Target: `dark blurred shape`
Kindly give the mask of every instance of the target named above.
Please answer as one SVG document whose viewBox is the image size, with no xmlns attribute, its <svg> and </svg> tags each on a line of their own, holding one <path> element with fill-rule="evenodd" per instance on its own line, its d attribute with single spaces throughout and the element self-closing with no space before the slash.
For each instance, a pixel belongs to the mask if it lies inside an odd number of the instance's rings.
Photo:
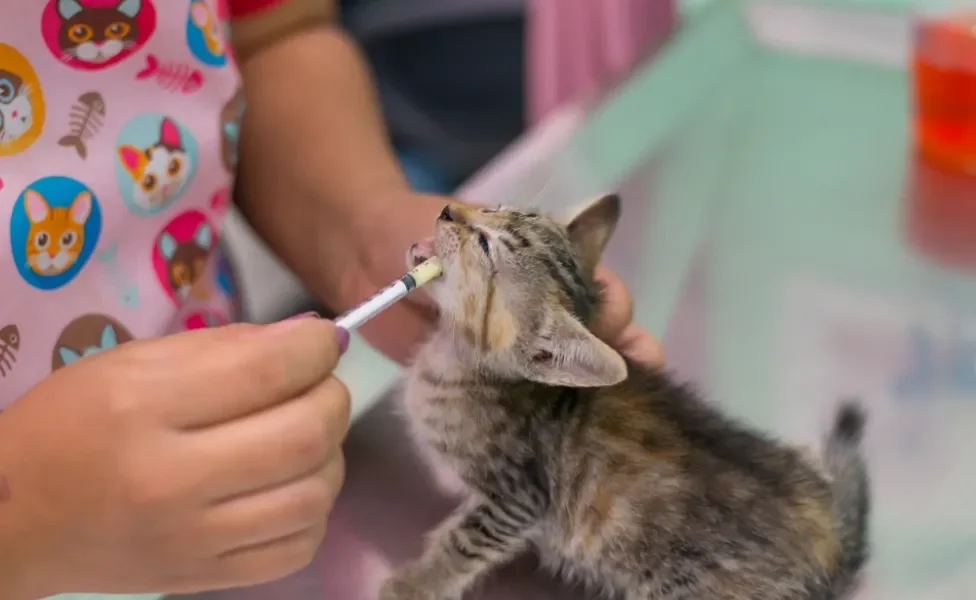
<svg viewBox="0 0 976 600">
<path fill-rule="evenodd" d="M 920 155 L 915 157 L 908 165 L 906 228 L 907 237 L 912 245 L 930 260 L 948 267 L 976 272 L 976 176 L 948 170 L 932 164 L 927 158 Z"/>
<path fill-rule="evenodd" d="M 494 157 L 524 130 L 524 32 L 525 0 L 343 0 L 343 24 L 363 46 L 377 81 L 382 105 L 393 139 L 401 157 L 409 157 L 410 165 L 436 165 L 436 172 L 416 173 L 415 186 L 424 178 L 426 191 L 449 191 Z"/>
<path fill-rule="evenodd" d="M 914 65 L 916 137 L 919 148 L 926 159 L 946 169 L 976 174 L 976 10 L 968 12 L 951 12 L 941 16 L 921 17 L 915 27 Z"/>
</svg>

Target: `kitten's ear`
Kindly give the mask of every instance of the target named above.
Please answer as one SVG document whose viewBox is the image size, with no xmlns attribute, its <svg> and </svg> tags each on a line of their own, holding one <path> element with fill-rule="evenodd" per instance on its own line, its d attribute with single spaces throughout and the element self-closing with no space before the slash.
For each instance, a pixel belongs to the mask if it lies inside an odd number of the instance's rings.
<svg viewBox="0 0 976 600">
<path fill-rule="evenodd" d="M 42 222 L 48 218 L 49 214 L 49 205 L 40 193 L 32 189 L 26 189 L 24 196 L 24 200 L 25 210 L 30 221 L 35 224 Z"/>
<path fill-rule="evenodd" d="M 117 335 L 111 324 L 107 324 L 103 330 L 100 340 L 100 346 L 103 350 L 113 348 L 117 346 Z"/>
<path fill-rule="evenodd" d="M 117 150 L 119 158 L 123 166 L 133 179 L 137 177 L 141 169 L 141 165 L 144 159 L 144 155 L 142 151 L 134 146 L 126 144 L 118 147 Z"/>
<path fill-rule="evenodd" d="M 164 232 L 159 239 L 158 246 L 162 255 L 167 261 L 172 260 L 178 245 L 174 238 L 168 232 Z"/>
<path fill-rule="evenodd" d="M 80 359 L 81 357 L 78 353 L 73 350 L 69 348 L 64 347 L 60 347 L 58 350 L 59 355 L 63 364 L 66 366 Z"/>
<path fill-rule="evenodd" d="M 142 6 L 142 0 L 122 0 L 116 5 L 116 10 L 122 14 L 130 18 L 135 18 L 141 10 Z"/>
<path fill-rule="evenodd" d="M 84 10 L 80 3 L 76 0 L 59 0 L 57 3 L 57 11 L 60 17 L 64 20 L 69 20 Z"/>
<path fill-rule="evenodd" d="M 619 194 L 607 194 L 594 199 L 581 208 L 569 221 L 566 225 L 569 237 L 583 263 L 584 270 L 590 272 L 596 267 L 620 217 L 621 210 Z"/>
<path fill-rule="evenodd" d="M 160 142 L 166 145 L 178 148 L 182 148 L 181 132 L 178 127 L 172 119 L 165 117 L 162 121 L 160 127 Z"/>
<path fill-rule="evenodd" d="M 83 191 L 77 195 L 70 206 L 69 213 L 72 221 L 79 225 L 84 225 L 90 214 L 92 206 L 92 197 L 89 192 Z"/>
<path fill-rule="evenodd" d="M 548 385 L 574 387 L 593 387 L 614 385 L 627 378 L 627 368 L 624 359 L 613 349 L 593 334 L 567 311 L 561 310 L 550 323 L 548 335 L 536 341 L 527 358 L 528 379 Z"/>
<path fill-rule="evenodd" d="M 212 245 L 213 232 L 209 224 L 203 222 L 198 228 L 194 234 L 194 241 L 198 247 L 204 250 L 209 250 Z"/>
</svg>

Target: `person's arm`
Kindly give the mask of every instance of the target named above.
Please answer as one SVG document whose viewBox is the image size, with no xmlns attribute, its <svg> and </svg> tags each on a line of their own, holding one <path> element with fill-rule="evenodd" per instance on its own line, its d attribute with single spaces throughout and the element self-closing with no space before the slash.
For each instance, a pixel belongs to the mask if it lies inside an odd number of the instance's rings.
<svg viewBox="0 0 976 600">
<path fill-rule="evenodd" d="M 344 311 L 401 275 L 405 267 L 405 253 L 411 244 L 433 233 L 435 219 L 449 199 L 411 192 L 390 146 L 366 63 L 356 45 L 336 26 L 337 0 L 229 0 L 233 12 L 232 37 L 244 80 L 246 106 L 241 138 L 237 203 L 256 231 L 313 292 L 333 310 Z M 426 338 L 435 314 L 422 295 L 413 295 L 383 312 L 360 330 L 372 345 L 401 364 L 409 360 L 412 347 Z M 607 297 L 599 335 L 636 360 L 656 362 L 661 354 L 656 340 L 631 323 L 632 308 L 630 295 L 623 283 L 605 269 L 597 269 Z"/>
<path fill-rule="evenodd" d="M 237 203 L 256 230 L 303 282 L 332 308 L 340 310 L 372 293 L 383 281 L 369 280 L 399 274 L 375 272 L 369 252 L 373 235 L 388 241 L 392 224 L 401 224 L 411 237 L 419 230 L 431 229 L 444 200 L 413 195 L 394 156 L 381 116 L 368 68 L 356 44 L 336 25 L 337 9 L 334 0 L 256 1 L 274 5 L 246 16 L 236 16 L 232 25 L 232 37 L 243 74 L 246 104 L 241 140 Z M 404 237 L 403 249 L 416 240 Z"/>
</svg>

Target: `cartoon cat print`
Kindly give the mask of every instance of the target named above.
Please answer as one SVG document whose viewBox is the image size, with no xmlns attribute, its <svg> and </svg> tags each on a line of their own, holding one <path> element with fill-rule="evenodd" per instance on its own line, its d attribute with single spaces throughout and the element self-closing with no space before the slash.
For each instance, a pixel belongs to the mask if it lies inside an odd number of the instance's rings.
<svg viewBox="0 0 976 600">
<path fill-rule="evenodd" d="M 98 345 L 89 346 L 83 349 L 80 353 L 71 348 L 64 346 L 60 346 L 57 351 L 63 365 L 68 365 L 80 359 L 118 346 L 118 336 L 112 324 L 106 324 L 100 337 Z"/>
<path fill-rule="evenodd" d="M 165 232 L 161 235 L 158 243 L 160 251 L 167 263 L 167 276 L 173 293 L 184 299 L 189 297 L 192 290 L 204 292 L 196 286 L 206 269 L 208 258 L 213 247 L 213 232 L 209 224 L 201 223 L 190 240 L 178 243 L 170 233 Z"/>
<path fill-rule="evenodd" d="M 30 102 L 31 87 L 20 76 L 8 70 L 0 69 L 0 145 L 12 143 L 24 135 L 33 126 L 33 109 Z"/>
<path fill-rule="evenodd" d="M 113 59 L 136 43 L 139 37 L 139 28 L 136 18 L 143 7 L 143 0 L 120 0 L 115 6 L 101 7 L 84 6 L 79 0 L 57 0 L 57 13 L 61 20 L 58 38 L 58 43 L 63 59 L 75 59 L 94 65 L 103 64 Z"/>
<path fill-rule="evenodd" d="M 24 204 L 30 225 L 27 241 L 26 254 L 30 268 L 40 276 L 55 276 L 67 271 L 75 264 L 84 245 L 84 228 L 92 209 L 92 195 L 86 191 L 79 193 L 68 207 L 51 207 L 47 200 L 37 190 L 27 189 L 24 195 Z"/>
<path fill-rule="evenodd" d="M 201 32 L 208 50 L 213 56 L 222 56 L 225 50 L 221 35 L 221 23 L 213 11 L 204 0 L 194 0 L 190 6 L 190 11 L 192 22 Z"/>
<path fill-rule="evenodd" d="M 133 181 L 132 196 L 134 203 L 142 208 L 150 210 L 160 209 L 176 198 L 182 191 L 188 180 L 192 169 L 192 161 L 184 146 L 180 129 L 172 119 L 164 118 L 161 123 L 158 141 L 143 149 L 128 144 L 118 147 L 118 156 L 123 166 Z"/>
</svg>

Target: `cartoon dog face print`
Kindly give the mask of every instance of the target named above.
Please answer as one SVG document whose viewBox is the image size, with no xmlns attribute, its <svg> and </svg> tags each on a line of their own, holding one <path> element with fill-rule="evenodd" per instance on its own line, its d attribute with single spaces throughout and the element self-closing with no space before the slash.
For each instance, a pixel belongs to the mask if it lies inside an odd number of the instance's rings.
<svg viewBox="0 0 976 600">
<path fill-rule="evenodd" d="M 168 280 L 171 289 L 177 297 L 185 299 L 189 297 L 191 290 L 201 279 L 206 269 L 209 256 L 213 248 L 213 233 L 210 225 L 202 221 L 198 226 L 191 239 L 179 243 L 169 232 L 163 232 L 159 239 L 159 251 L 166 261 Z"/>
<path fill-rule="evenodd" d="M 18 271 L 27 282 L 37 288 L 49 290 L 58 288 L 72 280 L 84 266 L 92 255 L 101 231 L 101 214 L 98 202 L 91 190 L 81 182 L 67 177 L 53 176 L 39 179 L 28 185 L 16 200 L 10 219 L 10 235 L 11 253 Z"/>
<path fill-rule="evenodd" d="M 132 179 L 132 198 L 137 205 L 147 210 L 158 209 L 167 205 L 182 192 L 193 169 L 193 161 L 183 144 L 182 135 L 174 121 L 168 118 L 163 118 L 160 125 L 158 140 L 143 149 L 127 143 L 118 147 L 118 158 Z"/>
<path fill-rule="evenodd" d="M 99 314 L 87 314 L 74 319 L 63 329 L 54 346 L 52 354 L 52 370 L 71 364 L 81 359 L 118 346 L 133 339 L 132 335 L 125 326 L 112 317 Z"/>
<path fill-rule="evenodd" d="M 55 57 L 68 66 L 85 70 L 93 70 L 105 68 L 119 62 L 143 45 L 154 31 L 156 16 L 151 0 L 50 0 L 42 16 L 41 29 L 45 42 Z"/>
<path fill-rule="evenodd" d="M 44 101 L 37 75 L 24 57 L 13 47 L 0 43 L 0 156 L 15 154 L 27 148 L 40 134 L 44 119 Z"/>
<path fill-rule="evenodd" d="M 24 204 L 30 224 L 26 248 L 26 254 L 30 267 L 36 274 L 44 276 L 60 275 L 72 267 L 78 259 L 84 245 L 85 225 L 91 214 L 92 204 L 92 195 L 87 191 L 79 192 L 68 207 L 52 207 L 38 191 L 28 188 L 24 194 Z"/>
</svg>

